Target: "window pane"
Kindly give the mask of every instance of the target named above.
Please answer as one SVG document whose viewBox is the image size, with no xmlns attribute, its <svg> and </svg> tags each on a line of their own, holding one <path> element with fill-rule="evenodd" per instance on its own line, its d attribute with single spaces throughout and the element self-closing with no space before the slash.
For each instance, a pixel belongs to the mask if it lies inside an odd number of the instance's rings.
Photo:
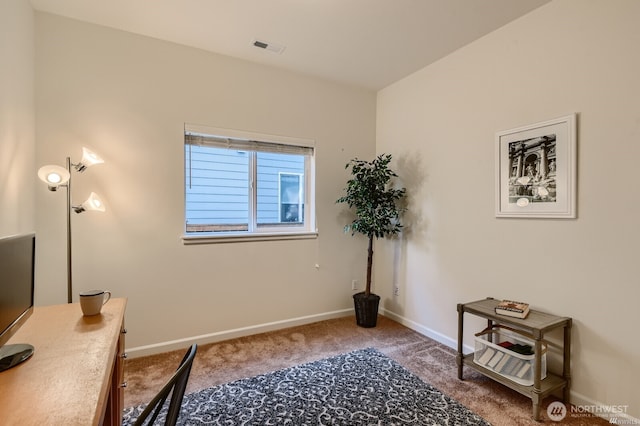
<svg viewBox="0 0 640 426">
<path fill-rule="evenodd" d="M 289 223 L 294 222 L 303 222 L 303 177 L 301 174 L 281 173 L 279 174 L 280 188 L 280 222 L 285 222 Z"/>
<path fill-rule="evenodd" d="M 249 220 L 249 152 L 192 145 L 185 145 L 186 171 L 186 232 L 239 231 L 247 231 Z"/>
<path fill-rule="evenodd" d="M 261 226 L 304 225 L 304 188 L 305 156 L 301 155 L 257 152 L 257 225 Z"/>
</svg>

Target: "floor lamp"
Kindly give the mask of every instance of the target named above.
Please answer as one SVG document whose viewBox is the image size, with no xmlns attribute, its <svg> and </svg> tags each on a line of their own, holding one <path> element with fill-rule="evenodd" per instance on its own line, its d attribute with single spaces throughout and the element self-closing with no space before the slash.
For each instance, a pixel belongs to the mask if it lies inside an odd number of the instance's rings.
<svg viewBox="0 0 640 426">
<path fill-rule="evenodd" d="M 73 205 L 71 201 L 71 175 L 72 167 L 78 172 L 84 172 L 86 168 L 104 162 L 98 155 L 88 149 L 83 147 L 83 153 L 82 160 L 78 163 L 72 163 L 70 157 L 66 157 L 66 168 L 55 165 L 48 165 L 41 167 L 38 171 L 39 178 L 47 184 L 50 191 L 56 191 L 60 187 L 65 187 L 67 191 L 66 213 L 67 233 L 67 289 L 68 303 L 72 303 L 73 288 L 72 285 L 72 249 L 71 226 L 71 209 L 76 213 L 81 213 L 89 210 L 103 212 L 105 211 L 105 207 L 98 195 L 92 192 L 87 200 L 79 205 Z"/>
</svg>

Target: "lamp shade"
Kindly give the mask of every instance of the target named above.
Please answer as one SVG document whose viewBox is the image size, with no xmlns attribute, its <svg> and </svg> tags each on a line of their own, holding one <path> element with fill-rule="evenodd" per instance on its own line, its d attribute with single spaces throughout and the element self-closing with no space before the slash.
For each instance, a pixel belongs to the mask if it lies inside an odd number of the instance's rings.
<svg viewBox="0 0 640 426">
<path fill-rule="evenodd" d="M 93 165 L 100 164 L 104 163 L 104 161 L 99 155 L 85 147 L 83 147 L 83 154 L 82 158 L 80 162 L 76 167 L 79 171 L 83 171 L 84 169 Z"/>
<path fill-rule="evenodd" d="M 102 212 L 105 212 L 106 209 L 103 202 L 97 194 L 92 191 L 90 195 L 86 201 L 82 203 L 82 208 L 85 210 L 90 210 Z"/>
<path fill-rule="evenodd" d="M 47 183 L 50 189 L 55 190 L 58 186 L 66 184 L 70 178 L 70 174 L 68 170 L 60 166 L 54 165 L 45 165 L 38 170 L 38 176 L 43 182 Z"/>
</svg>

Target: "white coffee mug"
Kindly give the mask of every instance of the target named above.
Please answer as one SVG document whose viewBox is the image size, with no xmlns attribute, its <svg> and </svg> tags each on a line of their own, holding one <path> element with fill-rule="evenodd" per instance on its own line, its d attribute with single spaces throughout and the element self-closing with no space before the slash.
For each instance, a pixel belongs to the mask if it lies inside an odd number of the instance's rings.
<svg viewBox="0 0 640 426">
<path fill-rule="evenodd" d="M 80 303 L 82 311 L 85 316 L 89 316 L 96 315 L 100 314 L 102 306 L 110 300 L 111 296 L 111 292 L 107 290 L 91 290 L 84 292 L 80 293 Z"/>
</svg>

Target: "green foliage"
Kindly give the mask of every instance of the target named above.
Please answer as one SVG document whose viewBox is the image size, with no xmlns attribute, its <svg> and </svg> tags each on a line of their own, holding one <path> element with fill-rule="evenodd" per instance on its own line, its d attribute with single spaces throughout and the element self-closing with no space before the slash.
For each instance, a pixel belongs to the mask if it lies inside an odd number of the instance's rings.
<svg viewBox="0 0 640 426">
<path fill-rule="evenodd" d="M 392 158 L 391 154 L 381 154 L 372 161 L 363 161 L 356 158 L 347 163 L 346 168 L 351 167 L 352 178 L 348 180 L 344 196 L 338 199 L 335 203 L 346 203 L 350 208 L 355 209 L 356 217 L 352 223 L 345 226 L 345 232 L 360 233 L 368 236 L 368 252 L 365 296 L 370 296 L 373 258 L 373 240 L 379 238 L 393 236 L 401 231 L 400 215 L 404 210 L 399 206 L 399 202 L 405 195 L 405 189 L 395 189 L 391 187 L 391 179 L 398 176 L 388 166 Z"/>
<path fill-rule="evenodd" d="M 340 203 L 346 203 L 350 208 L 355 209 L 356 219 L 350 224 L 345 226 L 345 232 L 360 233 L 372 238 L 388 237 L 401 232 L 400 214 L 404 211 L 398 203 L 405 195 L 406 189 L 393 189 L 390 184 L 393 177 L 397 177 L 396 173 L 388 168 L 392 158 L 391 154 L 382 154 L 371 161 L 367 161 L 355 159 L 346 164 L 345 168 L 351 167 L 352 178 L 348 180 L 344 195 L 335 202 Z"/>
</svg>

